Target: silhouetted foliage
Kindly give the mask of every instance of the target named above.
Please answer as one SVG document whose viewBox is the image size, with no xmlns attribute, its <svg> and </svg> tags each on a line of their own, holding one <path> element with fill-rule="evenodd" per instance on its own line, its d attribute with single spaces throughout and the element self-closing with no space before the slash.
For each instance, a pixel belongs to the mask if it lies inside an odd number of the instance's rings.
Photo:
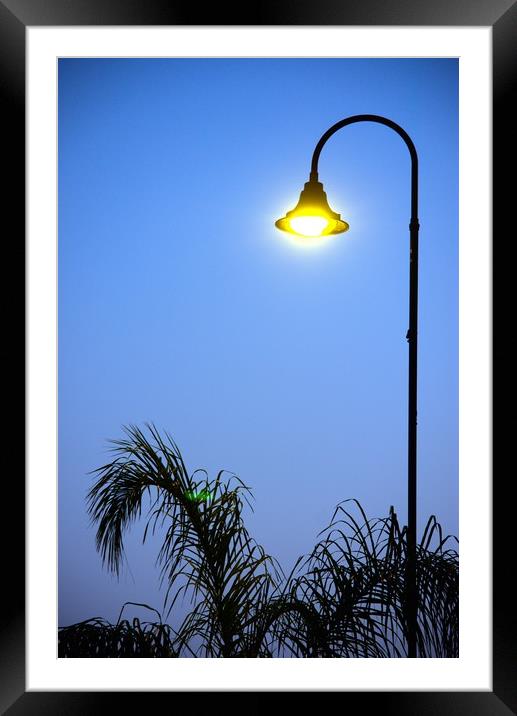
<svg viewBox="0 0 517 716">
<path fill-rule="evenodd" d="M 153 425 L 147 425 L 147 433 L 134 426 L 124 428 L 126 439 L 112 441 L 113 461 L 95 470 L 96 479 L 88 495 L 88 512 L 97 528 L 96 543 L 105 565 L 118 575 L 124 556 L 123 536 L 131 524 L 142 516 L 145 497 L 151 498 L 143 540 L 160 525 L 167 529 L 158 557 L 166 590 L 164 605 L 168 616 L 180 595 L 190 594 L 193 607 L 176 631 L 161 622 L 119 621 L 113 625 L 97 617 L 58 630 L 60 657 L 171 657 L 192 656 L 233 658 L 308 657 L 404 657 L 407 653 L 405 594 L 405 572 L 407 564 L 407 527 L 401 528 L 392 507 L 387 518 L 368 519 L 356 499 L 339 503 L 330 524 L 318 535 L 320 539 L 309 556 L 300 557 L 287 577 L 278 562 L 249 536 L 241 514 L 252 493 L 233 473 L 224 481 L 224 470 L 211 480 L 205 470 L 188 473 L 177 445 L 166 432 L 163 438 Z M 444 537 L 435 517 L 429 518 L 417 550 L 418 626 L 418 656 L 423 657 L 458 657 L 458 553 L 449 544 L 455 537 Z"/>
</svg>

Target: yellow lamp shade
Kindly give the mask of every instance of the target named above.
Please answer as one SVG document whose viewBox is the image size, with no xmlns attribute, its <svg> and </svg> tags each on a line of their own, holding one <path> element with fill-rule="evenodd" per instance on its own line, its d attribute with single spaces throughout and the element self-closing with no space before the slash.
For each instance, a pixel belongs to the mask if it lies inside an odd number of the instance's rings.
<svg viewBox="0 0 517 716">
<path fill-rule="evenodd" d="M 275 226 L 281 230 L 303 237 L 320 237 L 342 233 L 349 229 L 349 224 L 342 220 L 340 214 L 332 211 L 328 203 L 327 196 L 323 189 L 323 184 L 316 180 L 312 179 L 305 183 L 298 202 L 295 208 L 287 213 L 286 216 L 276 221 Z"/>
</svg>

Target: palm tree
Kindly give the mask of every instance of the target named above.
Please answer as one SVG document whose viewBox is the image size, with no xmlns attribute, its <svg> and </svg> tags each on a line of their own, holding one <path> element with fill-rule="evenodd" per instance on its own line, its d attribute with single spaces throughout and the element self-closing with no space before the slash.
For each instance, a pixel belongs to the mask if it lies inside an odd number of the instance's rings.
<svg viewBox="0 0 517 716">
<path fill-rule="evenodd" d="M 386 519 L 369 520 L 356 500 L 339 503 L 329 526 L 318 536 L 322 537 L 308 557 L 300 557 L 287 577 L 278 562 L 251 538 L 243 522 L 244 503 L 251 507 L 249 488 L 234 474 L 221 471 L 213 480 L 201 469 L 189 474 L 177 445 L 166 431 L 162 437 L 154 425 L 146 425 L 146 432 L 135 426 L 124 427 L 125 438 L 111 441 L 112 461 L 94 471 L 96 479 L 87 496 L 88 512 L 97 529 L 96 545 L 107 568 L 119 575 L 124 557 L 124 535 L 131 524 L 141 517 L 146 501 L 148 506 L 143 541 L 158 525 L 167 527 L 158 556 L 162 582 L 166 587 L 164 603 L 168 615 L 180 596 L 189 594 L 194 605 L 176 632 L 164 623 L 120 620 L 114 626 L 97 617 L 59 630 L 59 650 L 61 656 L 182 656 L 266 658 L 284 656 L 309 657 L 405 657 L 407 640 L 404 581 L 407 549 L 406 528 L 401 529 L 393 508 Z M 419 604 L 418 642 L 419 656 L 458 656 L 458 555 L 447 543 L 435 518 L 430 517 L 418 548 L 418 582 Z"/>
</svg>

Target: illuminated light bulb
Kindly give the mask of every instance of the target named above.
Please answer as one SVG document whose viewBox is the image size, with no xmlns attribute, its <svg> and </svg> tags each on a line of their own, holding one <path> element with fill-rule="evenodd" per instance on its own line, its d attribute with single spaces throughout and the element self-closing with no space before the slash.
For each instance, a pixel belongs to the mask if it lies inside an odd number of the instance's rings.
<svg viewBox="0 0 517 716">
<path fill-rule="evenodd" d="M 293 217 L 290 221 L 290 226 L 297 234 L 308 237 L 317 237 L 321 236 L 330 223 L 326 218 L 319 216 L 300 216 L 298 217 Z"/>
</svg>

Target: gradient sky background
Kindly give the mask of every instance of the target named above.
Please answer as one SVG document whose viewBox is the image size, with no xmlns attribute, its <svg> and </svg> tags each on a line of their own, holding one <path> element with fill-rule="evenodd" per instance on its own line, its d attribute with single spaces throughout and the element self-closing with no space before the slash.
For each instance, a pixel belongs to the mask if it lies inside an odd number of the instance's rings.
<svg viewBox="0 0 517 716">
<path fill-rule="evenodd" d="M 62 59 L 59 65 L 59 625 L 98 615 L 114 621 L 124 601 L 131 600 L 162 608 L 155 542 L 140 546 L 144 524 L 135 526 L 126 542 L 129 565 L 119 581 L 103 569 L 86 512 L 85 496 L 92 479 L 87 473 L 108 461 L 107 439 L 122 437 L 122 424 L 152 422 L 170 432 L 180 446 L 189 469 L 233 470 L 254 490 L 254 513 L 247 512 L 251 534 L 289 570 L 298 556 L 309 551 L 340 499 L 358 498 L 370 516 L 385 516 L 393 504 L 402 522 L 406 519 L 408 260 L 410 161 L 404 142 L 388 128 L 368 123 L 345 128 L 328 141 L 320 160 L 320 174 L 331 205 L 350 225 L 350 231 L 313 249 L 302 249 L 273 227 L 274 221 L 294 206 L 308 174 L 312 151 L 321 134 L 338 119 L 357 113 L 382 114 L 401 124 L 414 140 L 420 159 L 419 419 L 418 496 L 419 533 L 430 514 L 436 514 L 446 531 L 458 534 L 458 68 L 457 59 L 216 59 Z"/>
</svg>

